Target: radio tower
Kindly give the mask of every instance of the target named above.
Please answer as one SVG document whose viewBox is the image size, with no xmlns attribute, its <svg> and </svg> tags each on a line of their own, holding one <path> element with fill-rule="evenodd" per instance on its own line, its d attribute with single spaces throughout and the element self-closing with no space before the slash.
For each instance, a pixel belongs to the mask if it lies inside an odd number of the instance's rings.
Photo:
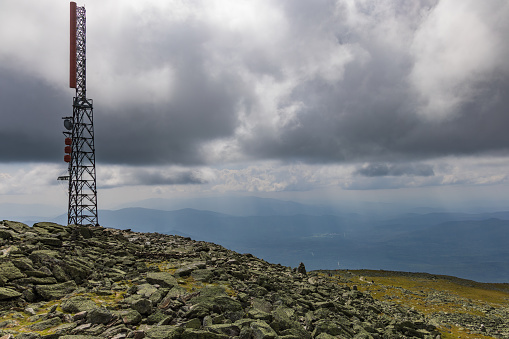
<svg viewBox="0 0 509 339">
<path fill-rule="evenodd" d="M 64 126 L 68 131 L 64 131 L 66 148 L 64 160 L 68 163 L 69 177 L 62 177 L 58 179 L 68 179 L 68 224 L 83 225 L 87 224 L 98 225 L 95 156 L 93 118 L 93 100 L 86 97 L 86 14 L 85 7 L 77 7 L 76 2 L 70 2 L 70 88 L 75 88 L 76 92 L 73 102 L 73 117 L 64 117 Z"/>
</svg>

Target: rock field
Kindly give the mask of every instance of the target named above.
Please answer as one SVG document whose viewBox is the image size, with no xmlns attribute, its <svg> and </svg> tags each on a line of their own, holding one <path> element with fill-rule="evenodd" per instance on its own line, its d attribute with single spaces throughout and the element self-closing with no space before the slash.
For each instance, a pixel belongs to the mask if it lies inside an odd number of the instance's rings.
<svg viewBox="0 0 509 339">
<path fill-rule="evenodd" d="M 215 244 L 195 241 L 179 236 L 136 232 L 101 227 L 63 226 L 52 223 L 37 223 L 31 227 L 24 224 L 10 221 L 0 221 L 0 338 L 73 338 L 77 339 L 98 338 L 228 338 L 251 339 L 272 338 L 291 339 L 314 338 L 440 338 L 440 333 L 427 316 L 410 308 L 376 299 L 328 273 L 306 272 L 304 265 L 293 268 L 268 263 L 249 254 L 240 254 Z"/>
</svg>

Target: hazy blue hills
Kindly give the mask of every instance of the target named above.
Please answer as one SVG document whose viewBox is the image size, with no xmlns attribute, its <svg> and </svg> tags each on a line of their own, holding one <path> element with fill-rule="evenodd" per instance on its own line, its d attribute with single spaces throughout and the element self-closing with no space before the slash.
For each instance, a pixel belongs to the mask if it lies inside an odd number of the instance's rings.
<svg viewBox="0 0 509 339">
<path fill-rule="evenodd" d="M 194 239 L 213 242 L 242 253 L 249 252 L 268 261 L 294 267 L 303 261 L 308 269 L 380 269 L 452 275 L 482 282 L 509 282 L 509 212 L 471 213 L 431 212 L 394 214 L 394 209 L 387 212 L 377 206 L 362 213 L 343 207 L 315 206 L 272 199 L 253 198 L 238 199 L 211 199 L 207 198 L 190 201 L 151 200 L 139 203 L 153 204 L 155 208 L 128 207 L 116 210 L 100 210 L 99 221 L 104 226 L 143 232 L 153 232 L 184 235 Z M 52 220 L 65 225 L 67 217 L 63 215 Z M 197 207 L 202 204 L 202 208 L 186 208 L 167 210 L 173 207 L 189 206 Z"/>
<path fill-rule="evenodd" d="M 277 216 L 302 214 L 311 215 L 335 214 L 340 211 L 337 207 L 303 204 L 301 203 L 268 198 L 250 197 L 202 197 L 204 198 L 182 199 L 175 200 L 155 198 L 138 201 L 132 204 L 125 204 L 118 207 L 123 208 L 139 207 L 170 211 L 188 208 L 202 210 L 213 211 L 234 216 L 268 216 L 279 215 Z"/>
</svg>

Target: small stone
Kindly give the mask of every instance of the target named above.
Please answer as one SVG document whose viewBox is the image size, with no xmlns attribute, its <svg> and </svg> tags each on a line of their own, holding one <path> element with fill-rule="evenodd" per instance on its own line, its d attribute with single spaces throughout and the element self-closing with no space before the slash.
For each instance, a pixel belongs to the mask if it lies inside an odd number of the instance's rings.
<svg viewBox="0 0 509 339">
<path fill-rule="evenodd" d="M 30 307 L 26 307 L 28 308 L 25 308 L 24 312 L 29 315 L 32 316 L 36 315 L 36 313 L 34 309 Z"/>
<path fill-rule="evenodd" d="M 73 321 L 78 321 L 82 319 L 85 319 L 87 317 L 88 311 L 83 311 L 76 313 L 73 317 Z"/>
</svg>

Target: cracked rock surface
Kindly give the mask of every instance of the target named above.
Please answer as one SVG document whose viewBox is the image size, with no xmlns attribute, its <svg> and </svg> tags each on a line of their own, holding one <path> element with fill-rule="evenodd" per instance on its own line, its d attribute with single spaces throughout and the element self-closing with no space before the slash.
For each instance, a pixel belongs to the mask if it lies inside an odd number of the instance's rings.
<svg viewBox="0 0 509 339">
<path fill-rule="evenodd" d="M 342 284 L 322 273 L 306 271 L 303 264 L 297 269 L 268 263 L 249 254 L 240 254 L 215 244 L 196 241 L 179 236 L 135 232 L 101 227 L 65 226 L 52 223 L 37 223 L 32 227 L 12 221 L 1 221 L 0 229 L 0 338 L 66 338 L 70 339 L 105 338 L 222 338 L 256 339 L 271 338 L 291 339 L 314 338 L 440 338 L 439 331 L 422 315 L 415 311 L 374 299 L 368 294 Z"/>
</svg>

